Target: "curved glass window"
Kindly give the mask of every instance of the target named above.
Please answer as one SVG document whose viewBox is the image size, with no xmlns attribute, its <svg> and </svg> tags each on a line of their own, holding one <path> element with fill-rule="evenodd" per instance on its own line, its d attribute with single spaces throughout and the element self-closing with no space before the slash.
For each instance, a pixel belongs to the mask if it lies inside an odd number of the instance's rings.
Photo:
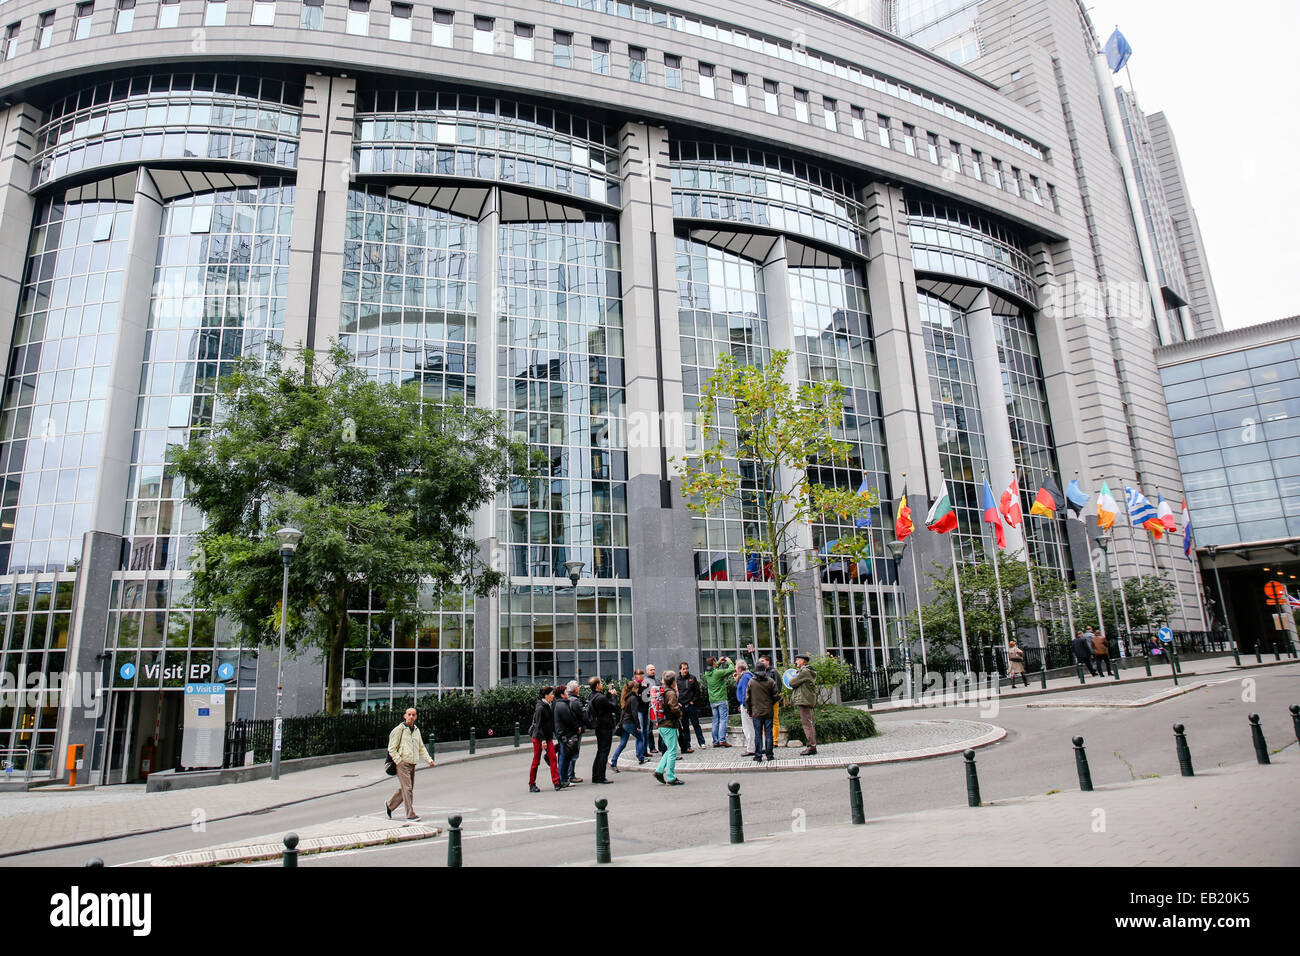
<svg viewBox="0 0 1300 956">
<path fill-rule="evenodd" d="M 131 212 L 129 202 L 65 202 L 54 196 L 39 205 L 31 235 L 10 356 L 0 424 L 0 474 L 4 483 L 0 522 L 0 572 L 62 571 L 80 557 L 83 534 L 89 530 L 119 313 Z"/>
<path fill-rule="evenodd" d="M 909 236 L 915 270 L 972 280 L 1004 290 L 1033 305 L 1038 303 L 1037 285 L 1034 280 L 1032 263 L 1016 235 L 998 223 L 965 209 L 927 200 L 909 199 L 907 204 L 909 219 Z"/>
<path fill-rule="evenodd" d="M 388 173 L 484 179 L 554 190 L 612 205 L 619 205 L 619 154 L 616 131 L 596 120 L 532 104 L 445 90 L 374 89 L 358 93 L 354 162 L 357 173 Z"/>
<path fill-rule="evenodd" d="M 160 159 L 220 159 L 296 168 L 303 86 L 274 79 L 220 74 L 168 73 L 127 77 L 87 87 L 54 103 L 36 128 L 33 187 L 82 169 Z"/>
<path fill-rule="evenodd" d="M 674 216 L 739 222 L 814 239 L 865 255 L 865 209 L 857 197 L 857 189 L 844 177 L 802 161 L 754 149 L 674 140 L 671 145 Z"/>
</svg>

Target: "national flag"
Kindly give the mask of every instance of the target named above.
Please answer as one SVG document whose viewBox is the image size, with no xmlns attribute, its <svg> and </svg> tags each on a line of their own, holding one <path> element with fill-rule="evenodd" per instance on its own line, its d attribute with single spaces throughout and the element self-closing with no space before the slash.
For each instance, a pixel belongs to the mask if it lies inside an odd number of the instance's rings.
<svg viewBox="0 0 1300 956">
<path fill-rule="evenodd" d="M 1109 530 L 1113 527 L 1118 511 L 1118 506 L 1106 482 L 1104 481 L 1098 494 L 1097 507 L 1098 526 L 1102 531 Z"/>
<path fill-rule="evenodd" d="M 759 555 L 756 553 L 751 553 L 746 568 L 746 581 L 756 581 L 761 580 L 761 575 Z"/>
<path fill-rule="evenodd" d="M 852 572 L 849 561 L 843 556 L 836 556 L 832 561 L 833 549 L 839 544 L 839 539 L 834 539 L 825 543 L 819 553 L 819 557 L 823 558 L 823 578 L 827 581 L 831 580 L 829 574 L 838 573 L 840 581 L 845 581 Z"/>
<path fill-rule="evenodd" d="M 1044 475 L 1044 481 L 1036 495 L 1029 514 L 1043 517 L 1054 518 L 1060 506 L 1062 496 L 1059 488 L 1049 475 Z"/>
<path fill-rule="evenodd" d="M 871 529 L 871 510 L 869 506 L 860 513 L 856 520 L 856 527 L 860 528 Z M 868 496 L 870 492 L 865 474 L 857 493 L 861 496 Z"/>
<path fill-rule="evenodd" d="M 914 529 L 911 510 L 907 503 L 907 497 L 905 492 L 899 502 L 895 526 L 895 534 L 898 541 L 904 541 L 913 533 Z"/>
<path fill-rule="evenodd" d="M 1158 541 L 1163 535 L 1163 525 L 1154 507 L 1146 497 L 1138 490 L 1125 486 L 1126 506 L 1132 526 L 1139 526 L 1144 527 L 1152 533 Z"/>
<path fill-rule="evenodd" d="M 1023 516 L 1020 503 L 1020 495 L 1017 482 L 1017 478 L 1013 476 L 1007 490 L 1002 493 L 1000 500 L 1000 512 L 1007 525 L 1013 528 L 1019 527 L 1023 520 Z"/>
<path fill-rule="evenodd" d="M 1194 560 L 1192 557 L 1192 543 L 1193 539 L 1192 530 L 1192 525 L 1186 501 L 1185 498 L 1182 503 L 1182 509 L 1181 514 L 1184 527 L 1183 542 L 1183 549 L 1185 554 L 1189 560 Z"/>
<path fill-rule="evenodd" d="M 1288 607 L 1293 610 L 1300 609 L 1300 599 L 1292 595 L 1288 589 L 1287 594 Z"/>
<path fill-rule="evenodd" d="M 1177 526 L 1171 508 L 1163 497 L 1158 491 L 1157 514 L 1165 531 L 1173 534 L 1177 532 Z"/>
<path fill-rule="evenodd" d="M 942 534 L 954 530 L 957 526 L 957 517 L 946 488 L 946 481 L 941 484 L 940 495 L 930 509 L 925 520 L 927 528 L 934 533 Z"/>
<path fill-rule="evenodd" d="M 992 490 L 985 479 L 983 491 L 984 522 L 993 525 L 997 549 L 1004 549 L 1006 545 L 1006 537 L 1002 519 L 997 507 Z"/>
<path fill-rule="evenodd" d="M 1107 62 L 1113 73 L 1119 72 L 1127 63 L 1133 52 L 1130 44 L 1117 27 L 1107 41 L 1104 50 Z"/>
<path fill-rule="evenodd" d="M 727 558 L 725 553 L 713 553 L 710 560 L 707 577 L 710 580 L 728 580 L 727 567 Z"/>
<path fill-rule="evenodd" d="M 1074 520 L 1082 520 L 1084 508 L 1091 497 L 1083 492 L 1077 479 L 1073 479 L 1067 487 L 1066 496 L 1068 504 L 1068 517 Z"/>
</svg>

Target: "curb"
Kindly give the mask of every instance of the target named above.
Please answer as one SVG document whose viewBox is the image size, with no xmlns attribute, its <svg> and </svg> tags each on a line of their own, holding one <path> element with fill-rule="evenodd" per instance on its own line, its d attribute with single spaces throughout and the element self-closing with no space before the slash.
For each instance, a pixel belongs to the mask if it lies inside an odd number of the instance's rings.
<svg viewBox="0 0 1300 956">
<path fill-rule="evenodd" d="M 418 825 L 389 829 L 363 831 L 302 839 L 297 848 L 299 856 L 434 838 L 444 832 L 440 826 Z M 259 843 L 174 854 L 154 860 L 151 865 L 155 867 L 184 867 L 188 868 L 265 861 L 280 858 L 285 850 L 283 843 Z"/>
<path fill-rule="evenodd" d="M 1187 686 L 1179 686 L 1168 691 L 1156 694 L 1133 701 L 1122 702 L 1100 701 L 1082 701 L 1076 702 L 1060 701 L 1029 702 L 1025 707 L 1036 708 L 1061 708 L 1118 709 L 1147 707 L 1212 685 L 1210 681 L 1201 681 Z"/>
</svg>

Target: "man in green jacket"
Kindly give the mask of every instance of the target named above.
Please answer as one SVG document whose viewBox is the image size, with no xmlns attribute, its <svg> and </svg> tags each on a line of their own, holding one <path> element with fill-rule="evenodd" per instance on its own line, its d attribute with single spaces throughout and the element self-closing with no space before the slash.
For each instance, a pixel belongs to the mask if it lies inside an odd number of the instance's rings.
<svg viewBox="0 0 1300 956">
<path fill-rule="evenodd" d="M 416 725 L 417 710 L 410 708 L 405 712 L 403 723 L 397 725 L 390 734 L 387 753 L 396 765 L 399 789 L 388 801 L 385 808 L 389 820 L 399 804 L 405 803 L 406 819 L 412 821 L 420 820 L 413 807 L 413 792 L 414 774 L 417 762 L 424 761 L 431 767 L 435 765 L 424 744 L 419 729 Z"/>
<path fill-rule="evenodd" d="M 809 656 L 797 653 L 794 660 L 798 668 L 797 673 L 789 680 L 792 691 L 792 702 L 797 706 L 807 746 L 804 750 L 800 751 L 800 755 L 813 755 L 817 753 L 815 726 L 816 682 L 814 673 L 809 665 Z"/>
<path fill-rule="evenodd" d="M 725 657 L 718 659 L 709 656 L 706 660 L 705 682 L 707 686 L 712 714 L 712 742 L 714 747 L 729 747 L 726 737 L 729 714 L 728 681 L 735 670 L 735 663 L 729 658 Z"/>
</svg>

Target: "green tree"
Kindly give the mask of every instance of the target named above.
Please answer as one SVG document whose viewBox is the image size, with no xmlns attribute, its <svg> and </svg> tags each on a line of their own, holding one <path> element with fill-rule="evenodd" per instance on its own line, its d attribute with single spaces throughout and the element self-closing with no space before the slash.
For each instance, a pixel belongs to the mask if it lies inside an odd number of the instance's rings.
<svg viewBox="0 0 1300 956">
<path fill-rule="evenodd" d="M 1177 587 L 1162 577 L 1153 573 L 1124 579 L 1123 599 L 1127 604 L 1128 620 L 1134 630 L 1144 628 L 1157 629 L 1163 626 L 1172 626 L 1172 616 L 1176 607 Z M 1099 579 L 1098 584 L 1103 613 L 1106 617 L 1108 631 L 1112 629 L 1114 619 L 1111 607 L 1112 589 L 1106 580 Z M 1095 602 L 1089 601 L 1084 603 L 1080 617 L 1080 626 L 1098 626 Z M 1124 610 L 1119 593 L 1115 591 L 1114 598 L 1122 625 L 1124 618 Z"/>
<path fill-rule="evenodd" d="M 832 380 L 792 387 L 785 377 L 790 351 L 775 351 L 768 366 L 758 367 L 738 363 L 732 356 L 723 356 L 702 390 L 696 421 L 701 452 L 674 463 L 683 479 L 681 492 L 691 510 L 703 516 L 726 508 L 727 515 L 739 515 L 747 528 L 740 557 L 756 555 L 766 568 L 770 563 L 778 644 L 785 659 L 791 658 L 785 605 L 798 588 L 792 574 L 798 548 L 796 534 L 801 525 L 818 520 L 850 519 L 878 503 L 876 490 L 865 493 L 813 483 L 808 474 L 810 465 L 844 464 L 849 460 L 850 444 L 833 436 L 844 425 L 843 385 Z M 860 559 L 867 553 L 868 539 L 857 534 L 840 540 L 835 554 Z"/>
<path fill-rule="evenodd" d="M 277 642 L 280 616 L 281 566 L 275 530 L 288 524 L 304 533 L 290 573 L 288 646 L 320 648 L 326 661 L 326 712 L 340 712 L 345 648 L 360 645 L 347 609 L 367 605 L 384 609 L 379 618 L 410 627 L 418 617 L 416 603 L 422 584 L 483 594 L 498 586 L 502 577 L 480 558 L 472 529 L 473 513 L 506 486 L 509 474 L 528 470 L 525 446 L 509 441 L 498 415 L 462 404 L 425 402 L 416 382 L 400 386 L 373 380 L 336 344 L 326 357 L 274 348 L 265 367 L 248 357 L 221 383 L 213 425 L 169 452 L 170 469 L 183 480 L 185 499 L 207 517 L 191 562 L 193 603 L 229 616 L 245 644 Z"/>
</svg>

